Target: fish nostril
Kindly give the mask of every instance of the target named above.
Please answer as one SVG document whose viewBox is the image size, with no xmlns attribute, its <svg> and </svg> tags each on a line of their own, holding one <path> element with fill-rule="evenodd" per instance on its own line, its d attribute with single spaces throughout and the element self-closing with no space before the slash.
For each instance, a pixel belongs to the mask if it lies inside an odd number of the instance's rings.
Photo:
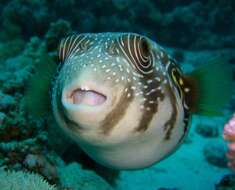
<svg viewBox="0 0 235 190">
<path fill-rule="evenodd" d="M 86 105 L 93 106 L 97 106 L 102 104 L 106 101 L 107 97 L 104 95 L 96 91 L 90 90 L 75 89 L 71 94 L 70 97 L 68 97 L 70 103 L 77 105 L 83 104 Z"/>
</svg>

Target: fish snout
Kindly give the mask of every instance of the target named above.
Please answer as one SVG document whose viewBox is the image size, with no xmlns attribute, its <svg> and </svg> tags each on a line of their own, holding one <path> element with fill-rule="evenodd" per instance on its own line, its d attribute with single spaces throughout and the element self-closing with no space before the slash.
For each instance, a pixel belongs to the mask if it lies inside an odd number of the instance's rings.
<svg viewBox="0 0 235 190">
<path fill-rule="evenodd" d="M 66 117 L 72 122 L 77 124 L 81 127 L 86 126 L 89 128 L 93 128 L 94 126 L 98 126 L 99 122 L 101 122 L 108 113 L 112 103 L 113 97 L 110 92 L 110 89 L 101 85 L 96 84 L 98 83 L 91 83 L 87 82 L 83 84 L 80 84 L 75 82 L 75 84 L 72 84 L 66 87 L 62 90 L 61 102 Z"/>
<path fill-rule="evenodd" d="M 107 98 L 106 95 L 103 94 L 99 92 L 93 90 L 89 90 L 85 88 L 77 88 L 68 93 L 65 97 L 66 104 L 67 103 L 68 103 L 74 106 L 88 106 L 93 107 L 101 105 L 105 102 Z"/>
</svg>

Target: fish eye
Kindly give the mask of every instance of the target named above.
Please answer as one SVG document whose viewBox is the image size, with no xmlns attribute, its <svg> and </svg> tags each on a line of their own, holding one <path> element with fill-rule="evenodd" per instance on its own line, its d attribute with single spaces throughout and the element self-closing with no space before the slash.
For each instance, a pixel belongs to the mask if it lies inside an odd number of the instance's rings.
<svg viewBox="0 0 235 190">
<path fill-rule="evenodd" d="M 140 46 L 141 48 L 143 57 L 147 58 L 150 54 L 150 48 L 148 43 L 146 39 L 142 39 L 141 42 Z"/>
</svg>

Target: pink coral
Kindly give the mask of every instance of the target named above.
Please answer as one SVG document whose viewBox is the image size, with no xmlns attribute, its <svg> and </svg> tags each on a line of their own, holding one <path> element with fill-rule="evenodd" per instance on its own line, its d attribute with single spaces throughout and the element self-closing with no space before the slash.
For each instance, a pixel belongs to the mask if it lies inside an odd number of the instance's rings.
<svg viewBox="0 0 235 190">
<path fill-rule="evenodd" d="M 223 132 L 223 137 L 224 139 L 229 141 L 228 147 L 229 151 L 228 149 L 227 155 L 228 161 L 229 159 L 228 165 L 234 172 L 235 170 L 235 113 L 232 118 L 231 118 L 227 124 L 225 124 Z"/>
</svg>

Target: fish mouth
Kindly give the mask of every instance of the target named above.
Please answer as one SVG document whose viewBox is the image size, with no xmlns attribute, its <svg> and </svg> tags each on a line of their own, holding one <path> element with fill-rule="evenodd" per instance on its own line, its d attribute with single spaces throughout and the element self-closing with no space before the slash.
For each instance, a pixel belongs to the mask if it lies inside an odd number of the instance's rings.
<svg viewBox="0 0 235 190">
<path fill-rule="evenodd" d="M 110 90 L 102 85 L 98 85 L 94 83 L 88 82 L 79 85 L 75 81 L 75 84 L 72 84 L 64 88 L 62 94 L 62 102 L 63 106 L 69 110 L 75 110 L 79 111 L 93 112 L 100 111 L 107 107 L 110 103 L 112 98 L 111 99 Z"/>
<path fill-rule="evenodd" d="M 104 94 L 104 93 L 97 90 L 89 89 L 86 87 L 82 88 L 82 87 L 80 88 L 76 88 L 72 90 L 69 90 L 65 92 L 63 100 L 72 106 L 80 106 L 91 107 L 95 107 L 103 105 L 107 100 L 107 95 Z"/>
<path fill-rule="evenodd" d="M 68 97 L 68 98 L 72 104 L 76 105 L 80 105 L 83 104 L 89 106 L 98 106 L 104 104 L 104 103 L 107 99 L 107 96 L 103 94 L 100 92 L 93 90 L 88 90 L 79 88 L 74 90 L 73 90 L 69 96 Z"/>
</svg>

